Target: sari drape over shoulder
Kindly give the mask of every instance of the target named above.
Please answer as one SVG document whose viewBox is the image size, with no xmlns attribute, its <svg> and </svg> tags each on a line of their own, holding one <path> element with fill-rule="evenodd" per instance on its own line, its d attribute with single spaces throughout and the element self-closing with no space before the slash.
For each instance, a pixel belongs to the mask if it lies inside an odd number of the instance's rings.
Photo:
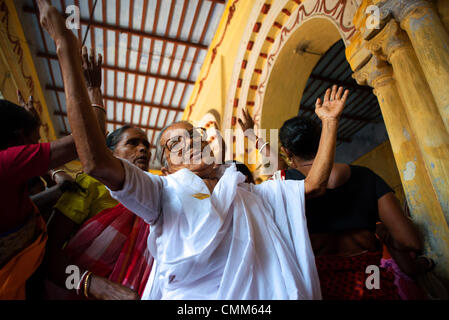
<svg viewBox="0 0 449 320">
<path fill-rule="evenodd" d="M 26 282 L 36 270 L 42 262 L 45 251 L 45 245 L 47 241 L 46 223 L 41 216 L 37 214 L 33 214 L 28 223 L 22 228 L 27 228 L 30 222 L 35 230 L 32 243 L 28 245 L 22 250 L 11 258 L 5 265 L 0 268 L 0 300 L 24 300 L 26 297 Z M 17 233 L 21 233 L 20 229 Z"/>
<path fill-rule="evenodd" d="M 211 195 L 203 180 L 185 168 L 167 177 L 161 177 L 146 173 L 124 160 L 126 175 L 123 189 L 110 194 L 152 225 L 147 247 L 156 260 L 142 299 L 321 299 L 319 281 L 304 214 L 304 181 L 270 181 L 257 186 L 244 184 L 245 177 L 232 165 L 226 169 Z"/>
</svg>

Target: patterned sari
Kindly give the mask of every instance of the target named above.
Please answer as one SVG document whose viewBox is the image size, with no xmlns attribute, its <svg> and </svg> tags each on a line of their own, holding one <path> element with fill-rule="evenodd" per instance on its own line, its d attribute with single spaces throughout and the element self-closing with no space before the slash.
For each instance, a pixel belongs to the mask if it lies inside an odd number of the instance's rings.
<svg viewBox="0 0 449 320">
<path fill-rule="evenodd" d="M 149 233 L 149 225 L 119 203 L 118 205 L 112 208 L 104 210 L 84 223 L 78 232 L 70 241 L 65 249 L 71 260 L 75 264 L 90 271 L 99 276 L 105 277 L 112 281 L 128 287 L 142 295 L 154 261 L 147 248 L 147 240 Z"/>
</svg>

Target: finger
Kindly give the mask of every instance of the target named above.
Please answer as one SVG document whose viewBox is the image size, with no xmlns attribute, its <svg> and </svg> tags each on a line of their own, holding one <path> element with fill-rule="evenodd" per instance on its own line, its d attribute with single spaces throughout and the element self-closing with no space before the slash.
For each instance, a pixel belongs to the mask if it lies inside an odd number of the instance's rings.
<svg viewBox="0 0 449 320">
<path fill-rule="evenodd" d="M 95 50 L 93 47 L 90 49 L 90 53 L 89 60 L 92 66 L 94 67 L 96 66 L 95 57 Z"/>
<path fill-rule="evenodd" d="M 324 103 L 329 102 L 330 95 L 331 93 L 331 89 L 327 89 L 325 95 L 324 99 Z"/>
<path fill-rule="evenodd" d="M 98 60 L 97 64 L 99 68 L 100 67 L 101 68 L 102 66 L 103 58 L 101 54 L 99 52 L 98 56 Z"/>
<path fill-rule="evenodd" d="M 317 98 L 315 106 L 317 107 L 315 108 L 320 108 L 322 106 L 321 99 L 319 98 Z"/>
<path fill-rule="evenodd" d="M 246 109 L 243 109 L 243 112 L 245 117 L 247 121 L 251 119 L 251 115 L 250 117 L 248 109 L 244 108 Z"/>
<path fill-rule="evenodd" d="M 88 47 L 84 46 L 82 48 L 82 59 L 83 67 L 85 70 L 88 66 L 88 53 L 87 48 Z"/>
<path fill-rule="evenodd" d="M 337 86 L 335 85 L 333 85 L 332 88 L 332 90 L 330 98 L 331 101 L 334 101 L 335 99 L 336 94 L 337 90 Z"/>
<path fill-rule="evenodd" d="M 346 102 L 349 94 L 349 90 L 346 90 L 343 96 L 342 100 L 343 106 Z"/>
<path fill-rule="evenodd" d="M 28 106 L 32 108 L 34 107 L 34 100 L 32 95 L 30 95 L 28 102 Z"/>
<path fill-rule="evenodd" d="M 335 100 L 340 100 L 344 89 L 345 88 L 341 87 L 338 89 L 338 91 L 335 98 L 337 99 Z"/>
<path fill-rule="evenodd" d="M 25 106 L 25 102 L 22 95 L 20 90 L 17 90 L 18 100 L 18 101 L 21 106 Z"/>
<path fill-rule="evenodd" d="M 243 128 L 242 129 L 244 128 L 244 124 L 242 120 L 239 118 L 238 121 L 239 125 Z"/>
</svg>

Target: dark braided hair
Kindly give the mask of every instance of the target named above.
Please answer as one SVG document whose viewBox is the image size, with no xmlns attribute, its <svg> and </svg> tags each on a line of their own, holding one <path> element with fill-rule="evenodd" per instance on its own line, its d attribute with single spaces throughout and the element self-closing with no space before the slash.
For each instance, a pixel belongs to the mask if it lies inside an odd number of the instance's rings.
<svg viewBox="0 0 449 320">
<path fill-rule="evenodd" d="M 39 127 L 39 121 L 29 112 L 24 108 L 9 101 L 0 99 L 0 150 L 3 150 L 15 145 L 22 137 L 26 137 Z"/>
<path fill-rule="evenodd" d="M 286 121 L 283 125 L 280 130 L 279 136 L 282 146 L 296 156 L 304 160 L 310 160 L 314 159 L 318 150 L 321 132 L 321 129 L 319 125 L 311 119 L 303 118 L 297 116 Z"/>
<path fill-rule="evenodd" d="M 126 125 L 121 127 L 120 128 L 115 130 L 107 136 L 106 141 L 107 147 L 113 151 L 114 151 L 117 145 L 121 140 L 123 133 L 127 130 L 132 128 L 132 126 L 130 125 Z"/>
</svg>

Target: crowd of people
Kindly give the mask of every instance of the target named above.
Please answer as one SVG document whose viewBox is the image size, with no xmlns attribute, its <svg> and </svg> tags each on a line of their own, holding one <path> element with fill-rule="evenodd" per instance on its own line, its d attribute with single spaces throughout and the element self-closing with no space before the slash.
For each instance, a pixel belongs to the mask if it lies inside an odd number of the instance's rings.
<svg viewBox="0 0 449 320">
<path fill-rule="evenodd" d="M 205 131 L 185 121 L 175 122 L 162 130 L 156 145 L 162 166 L 161 175 L 148 173 L 151 147 L 145 132 L 134 126 L 125 126 L 106 134 L 106 117 L 101 90 L 102 57 L 84 48 L 80 50 L 78 41 L 70 30 L 66 29 L 63 17 L 47 0 L 38 0 L 41 23 L 55 43 L 64 83 L 67 111 L 72 134 L 49 143 L 39 143 L 39 117 L 33 106 L 32 96 L 27 102 L 18 92 L 18 104 L 4 100 L 0 100 L 0 175 L 1 179 L 0 268 L 0 299 L 233 299 L 426 299 L 425 293 L 413 279 L 433 268 L 433 261 L 422 255 L 423 244 L 415 226 L 402 209 L 391 188 L 377 175 L 367 168 L 334 162 L 338 124 L 350 91 L 334 86 L 327 90 L 323 99 L 317 98 L 315 111 L 322 124 L 298 117 L 287 120 L 280 129 L 281 151 L 287 158 L 285 162 L 276 159 L 280 169 L 267 181 L 256 184 L 251 172 L 244 164 L 232 161 L 221 164 L 202 160 L 203 150 L 208 147 Z M 265 159 L 279 158 L 280 153 L 254 134 L 254 123 L 248 111 L 244 109 L 240 127 L 253 133 L 250 137 Z M 58 167 L 79 158 L 83 171 L 73 178 Z M 367 266 L 379 266 L 378 289 L 367 286 Z M 76 277 L 68 276 L 68 270 L 76 270 Z M 391 256 L 384 260 L 386 248 Z"/>
</svg>

